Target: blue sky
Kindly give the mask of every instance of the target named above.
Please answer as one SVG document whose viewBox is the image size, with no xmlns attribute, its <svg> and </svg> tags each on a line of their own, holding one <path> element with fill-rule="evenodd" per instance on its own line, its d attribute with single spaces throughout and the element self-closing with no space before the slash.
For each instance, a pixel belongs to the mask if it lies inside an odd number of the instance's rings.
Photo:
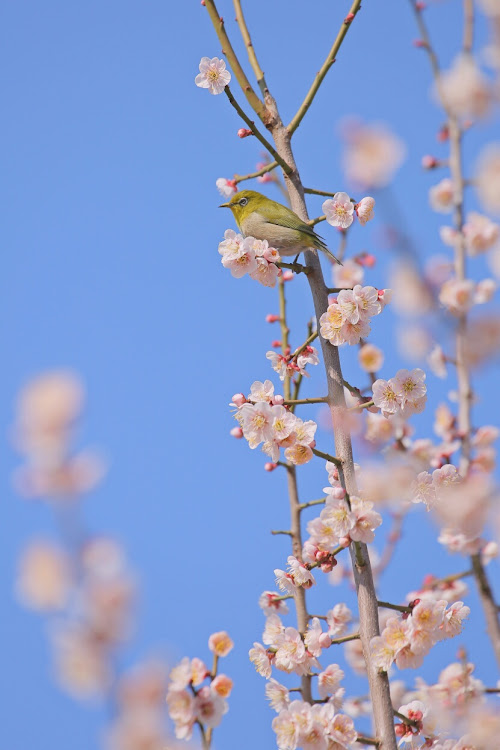
<svg viewBox="0 0 500 750">
<path fill-rule="evenodd" d="M 224 96 L 214 98 L 193 85 L 200 57 L 221 54 L 206 12 L 198 2 L 119 1 L 76 3 L 25 0 L 0 7 L 0 75 L 4 101 L 1 198 L 3 262 L 0 299 L 2 370 L 0 478 L 4 512 L 0 549 L 3 739 L 10 750 L 64 748 L 70 737 L 73 750 L 94 748 L 105 721 L 102 706 L 74 704 L 51 680 L 46 626 L 40 618 L 20 608 L 12 593 L 16 561 L 25 543 L 37 534 L 57 535 L 49 507 L 20 500 L 9 481 L 18 460 L 8 440 L 17 390 L 30 376 L 47 369 L 67 366 L 82 374 L 89 397 L 78 444 L 96 446 L 109 459 L 109 475 L 85 503 L 85 522 L 95 533 L 111 533 L 122 541 L 142 582 L 137 631 L 122 659 L 125 664 L 158 652 L 172 661 L 184 655 L 208 657 L 206 641 L 213 630 L 228 629 L 237 644 L 224 669 L 236 680 L 230 711 L 216 735 L 216 748 L 230 750 L 245 721 L 245 746 L 272 745 L 271 714 L 263 698 L 264 682 L 248 663 L 247 650 L 261 635 L 264 620 L 256 602 L 261 591 L 273 587 L 273 568 L 284 567 L 288 540 L 271 538 L 269 529 L 287 527 L 287 499 L 282 475 L 263 472 L 263 456 L 231 438 L 230 395 L 272 375 L 265 354 L 277 332 L 264 322 L 265 314 L 277 311 L 277 294 L 246 279 L 236 281 L 221 267 L 217 246 L 230 218 L 219 210 L 215 178 L 252 171 L 260 156 L 255 140 L 235 137 L 241 124 Z M 407 157 L 393 188 L 421 257 L 445 251 L 436 234 L 442 220 L 428 208 L 427 189 L 438 179 L 420 170 L 423 153 L 446 154 L 435 136 L 443 117 L 431 99 L 427 59 L 411 42 L 417 35 L 407 2 L 388 0 L 383 5 L 366 1 L 318 97 L 293 141 L 303 183 L 326 190 L 341 187 L 339 122 L 346 114 L 387 123 L 407 144 Z M 250 2 L 247 18 L 269 84 L 285 119 L 292 118 L 347 11 L 347 3 Z M 446 574 L 466 568 L 467 562 L 450 556 L 435 543 L 435 531 L 419 511 L 410 518 L 392 570 L 382 580 L 381 597 L 398 601 L 428 573 Z M 462 36 L 457 1 L 435 4 L 426 14 L 444 62 L 450 62 Z M 475 593 L 467 601 L 474 610 L 466 632 L 471 657 L 487 685 L 496 680 Z M 300 344 L 312 306 L 305 280 L 298 278 L 288 286 L 293 345 Z M 366 282 L 386 287 L 389 255 L 375 246 L 380 217 L 364 233 L 353 231 L 351 251 L 377 250 L 379 261 Z M 386 348 L 385 377 L 406 363 L 393 345 L 394 313 L 374 319 L 372 340 Z M 431 432 L 432 409 L 453 385 L 429 376 L 430 405 L 414 422 L 421 437 Z M 326 480 L 321 461 L 299 472 L 303 499 L 318 497 Z M 422 668 L 430 682 L 455 655 L 460 640 L 439 645 Z M 493 120 L 473 131 L 466 139 L 466 166 L 470 173 L 480 145 L 496 136 Z M 311 598 L 322 611 L 353 596 L 324 585 Z M 231 2 L 224 0 L 219 6 L 240 52 Z M 353 352 L 342 352 L 347 378 L 359 383 Z M 491 421 L 487 402 L 478 402 L 475 425 Z M 478 393 L 487 393 L 494 383 L 491 371 L 480 375 Z M 312 396 L 324 392 L 320 371 L 306 388 Z M 310 198 L 310 215 L 320 214 L 321 198 Z M 361 679 L 346 682 L 348 693 L 364 689 Z M 323 233 L 335 251 L 336 232 L 326 227 Z M 472 272 L 480 279 L 488 272 L 480 259 Z M 327 451 L 331 436 L 322 432 L 317 442 Z M 479 22 L 478 39 L 485 41 L 485 27 Z"/>
</svg>

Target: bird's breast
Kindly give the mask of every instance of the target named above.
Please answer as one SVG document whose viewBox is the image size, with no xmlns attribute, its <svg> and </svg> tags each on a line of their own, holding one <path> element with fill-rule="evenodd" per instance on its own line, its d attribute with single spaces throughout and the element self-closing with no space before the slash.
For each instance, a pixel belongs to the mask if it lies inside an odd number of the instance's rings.
<svg viewBox="0 0 500 750">
<path fill-rule="evenodd" d="M 300 232 L 290 228 L 270 223 L 261 215 L 255 211 L 245 218 L 240 225 L 240 229 L 245 236 L 251 236 L 260 240 L 267 240 L 270 246 L 274 247 L 279 251 L 281 255 L 294 255 L 304 249 Z"/>
</svg>

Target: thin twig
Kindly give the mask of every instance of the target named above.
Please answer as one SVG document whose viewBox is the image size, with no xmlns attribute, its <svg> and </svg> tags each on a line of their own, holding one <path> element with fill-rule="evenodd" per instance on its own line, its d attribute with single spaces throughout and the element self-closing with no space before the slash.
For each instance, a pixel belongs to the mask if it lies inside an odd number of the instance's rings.
<svg viewBox="0 0 500 750">
<path fill-rule="evenodd" d="M 329 454 L 323 452 L 315 448 L 312 448 L 312 452 L 317 456 L 325 460 L 334 464 L 337 468 L 341 468 L 342 463 L 340 459 Z"/>
<path fill-rule="evenodd" d="M 258 85 L 264 97 L 267 87 L 263 71 L 260 66 L 252 43 L 251 38 L 243 13 L 240 0 L 233 0 L 236 14 L 236 20 L 237 22 L 246 47 L 250 63 L 256 77 Z"/>
<path fill-rule="evenodd" d="M 328 403 L 328 397 L 318 397 L 316 398 L 292 399 L 286 399 L 284 402 L 285 405 L 302 405 L 309 404 Z"/>
<path fill-rule="evenodd" d="M 258 139 L 271 155 L 276 162 L 280 165 L 286 174 L 290 174 L 292 170 L 290 166 L 285 161 L 276 151 L 274 148 L 260 132 L 253 121 L 249 118 L 233 96 L 229 86 L 226 86 L 224 90 L 230 102 L 240 116 L 248 126 L 257 139 Z"/>
<path fill-rule="evenodd" d="M 260 169 L 246 175 L 242 175 L 234 174 L 234 181 L 237 185 L 241 182 L 259 177 L 275 169 L 278 165 L 277 161 L 270 162 Z"/>
<path fill-rule="evenodd" d="M 307 348 L 319 335 L 317 331 L 311 333 L 303 344 L 295 350 L 291 356 L 291 360 L 297 357 Z"/>
<path fill-rule="evenodd" d="M 409 613 L 413 610 L 407 606 L 398 605 L 383 601 L 378 600 L 378 606 L 384 608 L 390 609 L 404 613 Z"/>
<path fill-rule="evenodd" d="M 291 135 L 295 132 L 309 108 L 320 86 L 332 65 L 335 61 L 336 56 L 347 33 L 361 5 L 361 0 L 354 0 L 350 9 L 349 13 L 344 20 L 331 49 L 327 57 L 320 70 L 316 75 L 315 79 L 298 111 L 288 126 L 287 130 Z"/>
</svg>

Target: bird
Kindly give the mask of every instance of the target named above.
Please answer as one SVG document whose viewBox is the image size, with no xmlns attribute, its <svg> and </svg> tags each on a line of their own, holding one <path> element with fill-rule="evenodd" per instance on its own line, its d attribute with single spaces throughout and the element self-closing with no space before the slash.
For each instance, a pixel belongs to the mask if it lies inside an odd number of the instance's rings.
<svg viewBox="0 0 500 750">
<path fill-rule="evenodd" d="M 342 265 L 340 261 L 331 253 L 324 241 L 314 230 L 311 225 L 304 222 L 288 207 L 270 199 L 257 191 L 243 190 L 233 195 L 229 201 L 218 206 L 230 208 L 240 231 L 245 237 L 251 236 L 259 240 L 267 240 L 270 245 L 278 250 L 281 256 L 298 256 L 302 251 L 314 249 L 321 250 L 332 260 Z"/>
</svg>

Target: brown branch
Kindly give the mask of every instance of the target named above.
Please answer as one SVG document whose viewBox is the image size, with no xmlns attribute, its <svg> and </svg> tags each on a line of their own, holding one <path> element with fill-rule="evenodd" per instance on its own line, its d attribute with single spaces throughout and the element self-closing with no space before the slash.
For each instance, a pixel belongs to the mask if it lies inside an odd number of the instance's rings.
<svg viewBox="0 0 500 750">
<path fill-rule="evenodd" d="M 474 25 L 475 21 L 474 16 L 474 0 L 464 0 L 464 23 L 463 46 L 463 52 L 466 54 L 471 54 L 474 40 Z"/>
<path fill-rule="evenodd" d="M 384 608 L 390 609 L 404 613 L 408 613 L 412 612 L 411 607 L 398 605 L 383 601 L 378 601 L 378 606 Z"/>
<path fill-rule="evenodd" d="M 264 75 L 259 63 L 252 43 L 251 38 L 243 13 L 241 5 L 241 0 L 233 0 L 233 2 L 236 14 L 236 19 L 242 36 L 247 49 L 249 60 L 257 80 L 257 82 L 262 93 L 264 95 L 267 88 Z"/>
<path fill-rule="evenodd" d="M 439 67 L 435 53 L 432 47 L 426 25 L 414 0 L 410 0 L 416 15 L 421 34 L 426 46 L 442 108 L 446 113 L 450 147 L 449 167 L 454 190 L 454 207 L 453 216 L 456 235 L 454 246 L 455 254 L 455 274 L 457 279 L 462 281 L 467 278 L 465 236 L 463 230 L 464 218 L 465 181 L 463 171 L 462 137 L 463 131 L 457 118 L 448 108 L 442 90 Z M 458 389 L 458 428 L 462 438 L 459 468 L 461 476 L 467 477 L 471 461 L 472 403 L 473 394 L 466 351 L 468 333 L 467 328 L 467 314 L 463 313 L 458 316 L 456 335 L 456 365 Z M 499 611 L 494 599 L 487 575 L 479 554 L 471 556 L 472 567 L 485 617 L 488 632 L 498 664 L 500 665 L 500 630 Z M 465 0 L 464 47 L 472 47 L 474 15 L 473 3 Z"/>
<path fill-rule="evenodd" d="M 250 105 L 262 121 L 265 115 L 265 105 L 257 95 L 253 89 L 245 73 L 233 48 L 226 32 L 223 19 L 217 11 L 214 0 L 205 0 L 205 4 L 214 28 L 222 47 L 222 52 L 226 57 L 236 78 L 242 89 Z"/>
<path fill-rule="evenodd" d="M 277 161 L 270 162 L 260 169 L 252 173 L 249 173 L 245 175 L 234 174 L 234 181 L 237 185 L 241 182 L 259 177 L 275 169 L 278 165 Z"/>
<path fill-rule="evenodd" d="M 349 29 L 361 5 L 361 0 L 354 0 L 351 6 L 349 14 L 345 18 L 332 47 L 327 57 L 320 70 L 316 75 L 315 79 L 298 111 L 290 123 L 287 129 L 290 135 L 295 132 L 309 108 L 319 88 L 331 67 L 335 61 L 336 56 Z"/>
<path fill-rule="evenodd" d="M 284 161 L 265 137 L 260 132 L 253 122 L 246 114 L 235 99 L 228 85 L 224 90 L 230 102 L 240 116 L 248 126 L 252 132 L 272 156 L 276 162 L 280 165 L 286 174 L 291 173 L 291 167 Z"/>
</svg>

